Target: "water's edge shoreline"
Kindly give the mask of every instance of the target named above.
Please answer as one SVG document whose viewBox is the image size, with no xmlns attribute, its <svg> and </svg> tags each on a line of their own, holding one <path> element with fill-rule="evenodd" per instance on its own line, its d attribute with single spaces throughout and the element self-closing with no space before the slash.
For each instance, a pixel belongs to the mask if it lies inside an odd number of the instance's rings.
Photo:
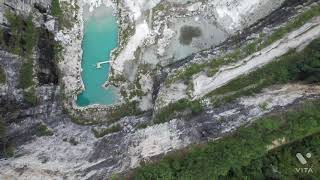
<svg viewBox="0 0 320 180">
<path fill-rule="evenodd" d="M 77 105 L 76 101 L 79 94 L 85 90 L 84 83 L 82 77 L 82 73 L 83 69 L 81 68 L 83 52 L 82 48 L 82 44 L 84 33 L 84 6 L 89 4 L 91 13 L 96 7 L 103 5 L 108 8 L 112 8 L 113 14 L 117 20 L 118 27 L 120 30 L 121 26 L 119 24 L 116 7 L 113 2 L 95 3 L 86 2 L 83 0 L 75 2 L 79 9 L 75 12 L 77 19 L 74 24 L 73 28 L 69 30 L 64 30 L 63 33 L 66 39 L 70 38 L 68 43 L 62 43 L 64 50 L 63 54 L 64 58 L 62 62 L 59 65 L 63 73 L 63 85 L 65 86 L 64 91 L 65 98 L 63 103 L 65 108 L 74 113 L 78 111 L 83 111 L 96 109 L 101 110 L 108 110 L 113 108 L 119 104 L 117 103 L 112 105 L 108 105 L 94 104 L 83 107 Z M 101 86 L 105 86 L 108 82 L 112 71 L 111 72 L 112 64 L 109 67 L 109 75 L 107 81 Z M 113 53 L 116 51 L 119 45 L 111 51 L 110 55 L 110 59 L 113 59 L 114 57 Z M 120 42 L 120 35 L 118 32 L 118 42 Z M 72 67 L 71 70 L 67 71 L 67 68 L 69 68 Z M 121 98 L 119 101 L 121 102 Z M 74 35 L 77 34 L 77 36 Z"/>
</svg>

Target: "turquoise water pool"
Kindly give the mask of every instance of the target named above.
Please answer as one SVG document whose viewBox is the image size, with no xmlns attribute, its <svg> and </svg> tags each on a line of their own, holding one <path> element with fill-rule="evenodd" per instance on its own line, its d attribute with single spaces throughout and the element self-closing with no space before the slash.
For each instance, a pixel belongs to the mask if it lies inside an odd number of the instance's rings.
<svg viewBox="0 0 320 180">
<path fill-rule="evenodd" d="M 110 59 L 110 53 L 118 44 L 118 29 L 116 19 L 111 13 L 111 10 L 109 13 L 95 14 L 92 15 L 85 20 L 84 27 L 84 35 L 82 45 L 83 54 L 82 61 L 82 79 L 85 85 L 85 89 L 82 93 L 78 95 L 77 102 L 78 106 L 86 106 L 94 104 L 109 105 L 114 104 L 117 100 L 117 96 L 114 88 L 110 87 L 106 89 L 103 86 L 107 79 L 109 74 L 109 63 L 101 65 L 101 68 L 97 69 L 97 63 L 102 61 L 106 61 Z"/>
</svg>

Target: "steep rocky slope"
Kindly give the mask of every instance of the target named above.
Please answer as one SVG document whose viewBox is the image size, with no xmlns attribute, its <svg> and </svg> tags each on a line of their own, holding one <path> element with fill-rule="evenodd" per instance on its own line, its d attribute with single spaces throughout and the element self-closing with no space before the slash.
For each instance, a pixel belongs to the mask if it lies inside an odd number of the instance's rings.
<svg viewBox="0 0 320 180">
<path fill-rule="evenodd" d="M 163 124 L 153 124 L 153 109 L 157 111 L 164 105 L 157 105 L 164 98 L 170 98 L 167 102 L 173 102 L 172 98 L 190 97 L 184 92 L 189 88 L 182 82 L 174 83 L 173 91 L 165 91 L 165 79 L 192 63 L 211 59 L 220 53 L 225 53 L 224 49 L 231 51 L 244 44 L 263 30 L 271 33 L 305 9 L 318 5 L 319 1 L 264 1 L 256 7 L 255 3 L 263 1 L 252 1 L 253 5 L 244 1 L 191 1 L 187 3 L 183 1 L 137 1 L 123 0 L 117 8 L 124 10 L 119 16 L 123 31 L 130 27 L 135 27 L 137 33 L 129 35 L 129 41 L 122 40 L 121 45 L 125 48 L 116 58 L 114 67 L 121 67 L 116 65 L 123 63 L 121 59 L 130 57 L 132 46 L 139 46 L 140 42 L 146 43 L 143 52 L 147 54 L 147 59 L 153 56 L 147 53 L 165 56 L 163 49 L 169 48 L 165 42 L 174 37 L 169 27 L 180 28 L 179 20 L 186 19 L 185 24 L 193 24 L 195 16 L 205 17 L 202 21 L 210 21 L 212 16 L 218 16 L 218 28 L 226 27 L 218 33 L 226 33 L 229 37 L 219 46 L 194 44 L 198 47 L 185 56 L 169 62 L 165 57 L 163 68 L 155 70 L 156 76 L 142 76 L 139 83 L 153 87 L 143 87 L 149 94 L 145 101 L 152 101 L 142 115 L 125 117 L 114 123 L 105 122 L 88 126 L 79 126 L 69 112 L 83 113 L 88 117 L 105 117 L 108 112 L 103 108 L 85 110 L 70 109 L 75 106 L 73 101 L 81 81 L 79 75 L 80 71 L 82 24 L 81 18 L 76 21 L 73 27 L 58 31 L 52 16 L 47 14 L 50 10 L 51 0 L 23 3 L 16 1 L 6 1 L 1 6 L 0 21 L 6 9 L 27 15 L 33 6 L 35 18 L 41 19 L 33 23 L 40 29 L 37 44 L 34 49 L 33 73 L 37 103 L 32 105 L 25 98 L 25 89 L 20 87 L 19 80 L 26 57 L 17 55 L 2 46 L 0 53 L 0 65 L 4 70 L 6 77 L 6 84 L 0 84 L 0 117 L 4 119 L 7 131 L 5 136 L 1 138 L 0 148 L 3 149 L 0 162 L 0 178 L 37 179 L 103 179 L 115 173 L 124 172 L 139 166 L 141 162 L 152 159 L 174 150 L 183 148 L 191 144 L 203 143 L 222 137 L 265 114 L 282 110 L 308 99 L 320 99 L 320 87 L 316 85 L 292 84 L 273 86 L 266 88 L 259 94 L 241 98 L 216 108 L 208 103 L 203 111 L 193 116 L 181 116 L 177 118 L 167 118 Z M 274 55 L 271 49 L 282 55 L 287 48 L 278 48 L 279 46 L 304 47 L 314 39 L 319 37 L 319 18 L 314 18 L 306 25 L 284 37 L 278 42 L 267 47 L 253 57 L 249 56 L 242 59 L 247 62 L 259 58 L 271 60 Z M 92 128 L 100 130 L 116 124 L 120 125 L 121 130 L 99 138 L 95 138 Z M 64 48 L 64 58 L 58 64 L 55 60 L 54 39 L 58 40 Z M 149 31 L 150 42 L 155 37 L 160 43 L 148 45 L 148 41 L 141 40 L 141 31 Z M 2 20 L 1 26 L 10 31 L 10 24 Z M 168 13 L 160 12 L 161 7 L 167 8 Z M 244 17 L 245 20 L 236 20 L 231 17 Z M 199 87 L 197 76 L 195 90 Z M 270 17 L 258 20 L 271 13 Z M 143 17 L 148 11 L 151 15 Z M 80 1 L 80 5 L 89 1 Z M 235 4 L 242 2 L 242 7 Z M 144 62 L 145 55 L 140 60 Z M 228 75 L 221 77 L 222 81 Z M 243 31 L 238 35 L 237 30 Z M 259 14 L 252 18 L 252 14 Z M 90 1 L 92 6 L 95 1 Z M 154 18 L 153 22 L 148 18 Z M 13 157 L 9 156 L 13 151 Z M 260 14 L 261 9 L 265 10 Z"/>
</svg>

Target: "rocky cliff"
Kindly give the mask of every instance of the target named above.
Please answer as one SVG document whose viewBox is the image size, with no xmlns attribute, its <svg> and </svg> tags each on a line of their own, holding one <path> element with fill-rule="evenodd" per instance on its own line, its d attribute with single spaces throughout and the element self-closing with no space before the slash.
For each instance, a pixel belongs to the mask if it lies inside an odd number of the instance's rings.
<svg viewBox="0 0 320 180">
<path fill-rule="evenodd" d="M 142 163 L 154 159 L 174 150 L 184 148 L 191 144 L 205 143 L 222 137 L 236 130 L 239 126 L 248 124 L 264 114 L 280 111 L 289 107 L 294 106 L 307 99 L 320 99 L 320 87 L 315 85 L 292 84 L 272 86 L 255 95 L 239 98 L 235 101 L 224 104 L 218 107 L 213 106 L 208 103 L 203 111 L 193 116 L 185 116 L 169 119 L 164 124 L 152 124 L 153 113 L 150 109 L 140 116 L 131 116 L 125 117 L 116 122 L 121 127 L 120 131 L 98 138 L 94 134 L 93 128 L 97 129 L 115 124 L 110 123 L 87 126 L 77 125 L 65 108 L 65 89 L 61 81 L 66 81 L 69 77 L 77 82 L 75 75 L 78 71 L 77 67 L 67 65 L 77 62 L 78 54 L 64 58 L 70 62 L 63 61 L 57 62 L 56 56 L 58 52 L 54 39 L 65 40 L 63 46 L 68 45 L 68 37 L 76 39 L 76 43 L 81 42 L 81 37 L 77 39 L 77 35 L 81 34 L 79 29 L 65 30 L 68 34 L 58 31 L 57 23 L 50 14 L 51 1 L 42 0 L 28 1 L 13 1 L 5 0 L 0 6 L 0 21 L 5 44 L 0 45 L 0 65 L 4 71 L 6 79 L 4 84 L 0 84 L 0 121 L 2 118 L 7 131 L 0 141 L 1 154 L 0 159 L 0 178 L 7 179 L 102 179 L 107 178 L 116 173 L 126 172 Z M 205 51 L 196 52 L 166 66 L 160 71 L 152 88 L 148 89 L 153 95 L 154 102 L 162 95 L 166 98 L 170 92 L 164 90 L 164 77 L 173 73 L 188 63 L 214 56 L 224 48 L 231 49 L 253 37 L 263 29 L 266 31 L 278 28 L 316 1 L 292 1 L 288 0 L 278 9 L 269 8 L 265 15 L 272 11 L 271 15 L 254 23 L 249 19 L 245 24 L 251 25 L 242 29 L 242 33 L 231 36 L 218 47 L 206 47 Z M 12 25 L 4 15 L 7 10 L 21 16 L 25 25 L 30 12 L 34 13 L 33 22 L 37 31 L 36 42 L 29 57 L 25 48 L 21 48 L 22 54 L 17 53 L 8 48 L 10 40 L 13 35 Z M 295 35 L 283 38 L 280 44 L 288 45 L 290 39 L 295 42 L 304 37 L 306 43 L 319 36 L 318 30 L 315 34 L 306 26 L 296 31 Z M 25 87 L 21 85 L 21 78 L 23 70 L 30 61 L 30 56 L 32 60 L 31 67 L 32 85 Z M 170 97 L 179 98 L 179 89 L 188 89 L 177 83 L 174 89 L 175 94 Z M 203 4 L 194 2 L 186 8 L 193 10 L 201 7 L 208 8 Z M 74 48 L 79 46 L 70 46 L 69 52 L 80 53 L 81 49 Z M 187 10 L 174 3 L 171 8 L 178 8 L 181 14 Z M 134 8 L 136 4 L 128 0 L 125 8 Z M 130 20 L 140 22 L 139 15 L 133 14 Z M 319 27 L 319 19 L 313 19 L 314 27 Z M 224 16 L 225 21 L 219 23 L 223 23 L 233 20 L 228 16 Z M 296 47 L 303 48 L 307 44 L 299 43 Z M 149 1 L 148 7 L 153 5 L 157 1 Z M 30 101 L 31 95 L 35 95 L 36 101 Z M 75 89 L 76 85 L 70 83 L 71 88 L 66 90 Z M 148 78 L 142 78 L 141 82 L 148 82 Z M 159 18 L 166 15 L 157 12 Z M 208 9 L 203 11 L 209 18 Z M 234 6 L 225 8 L 225 13 Z M 302 36 L 303 32 L 307 32 L 309 36 Z M 166 5 L 172 1 L 161 2 Z M 243 27 L 242 22 L 236 27 Z M 30 96 L 31 89 L 35 90 Z M 160 50 L 154 52 L 162 54 Z"/>
</svg>

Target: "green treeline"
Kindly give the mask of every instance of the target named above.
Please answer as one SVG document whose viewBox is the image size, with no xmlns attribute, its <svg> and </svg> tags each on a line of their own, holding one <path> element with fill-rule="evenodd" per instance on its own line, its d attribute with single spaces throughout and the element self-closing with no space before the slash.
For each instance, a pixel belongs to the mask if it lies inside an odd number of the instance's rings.
<svg viewBox="0 0 320 180">
<path fill-rule="evenodd" d="M 288 179 L 292 180 L 296 179 L 300 179 L 317 180 L 320 175 L 320 136 L 320 132 L 310 136 L 292 143 L 276 149 L 270 152 L 265 156 L 251 161 L 249 165 L 239 167 L 235 167 L 230 170 L 227 175 L 219 178 L 219 179 L 224 180 L 254 179 Z M 304 156 L 308 153 L 312 155 L 310 159 L 307 159 L 307 165 L 302 165 L 297 159 L 295 154 L 300 153 Z M 299 168 L 310 168 L 312 169 L 303 170 Z"/>
<path fill-rule="evenodd" d="M 242 127 L 232 135 L 204 145 L 190 147 L 184 150 L 178 151 L 173 154 L 167 156 L 163 159 L 156 163 L 144 165 L 133 172 L 132 177 L 139 180 L 148 179 L 217 179 L 229 176 L 236 173 L 241 175 L 240 168 L 250 168 L 250 164 L 262 158 L 266 157 L 268 151 L 268 147 L 274 140 L 283 139 L 287 143 L 299 140 L 307 136 L 320 132 L 320 102 L 316 101 L 312 101 L 303 104 L 286 112 L 272 115 L 262 118 L 256 121 L 248 127 Z M 284 166 L 280 169 L 284 172 L 289 172 L 293 166 L 288 167 Z M 261 173 L 262 179 L 272 176 L 272 172 L 269 172 L 265 175 Z M 279 166 L 289 162 L 279 162 Z M 319 147 L 315 143 L 313 148 Z M 259 166 L 252 165 L 259 170 Z M 294 173 L 287 176 L 294 176 Z"/>
</svg>

